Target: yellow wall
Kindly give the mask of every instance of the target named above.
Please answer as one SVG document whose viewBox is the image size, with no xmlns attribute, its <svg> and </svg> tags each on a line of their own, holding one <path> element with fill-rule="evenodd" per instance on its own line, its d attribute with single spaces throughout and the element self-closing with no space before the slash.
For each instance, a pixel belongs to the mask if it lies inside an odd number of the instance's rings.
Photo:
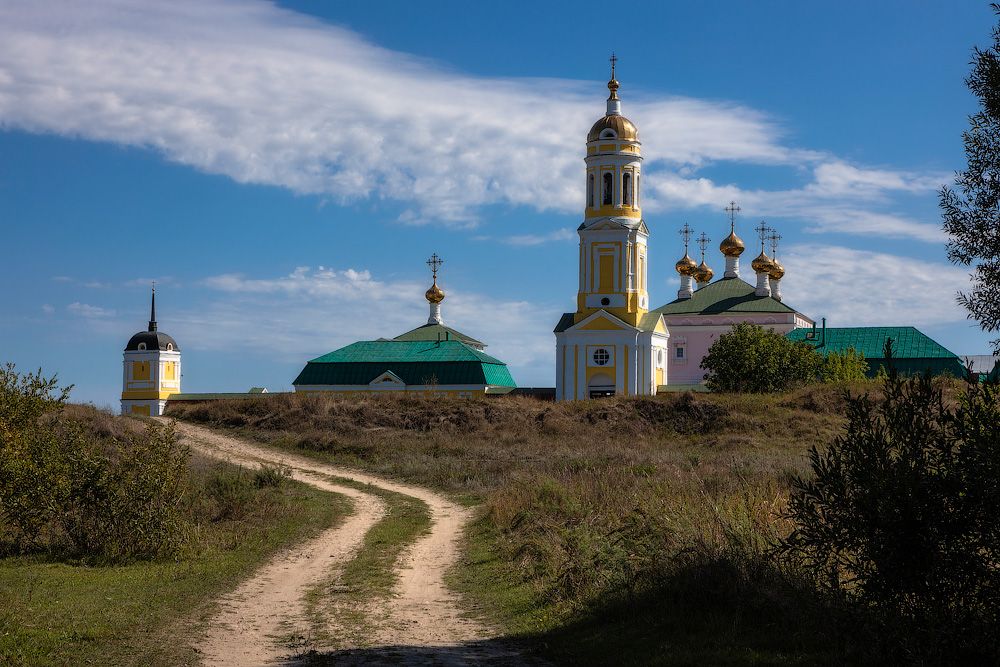
<svg viewBox="0 0 1000 667">
<path fill-rule="evenodd" d="M 146 405 L 131 405 L 131 414 L 135 415 L 150 416 L 150 406 Z"/>
<path fill-rule="evenodd" d="M 599 260 L 599 282 L 598 291 L 606 293 L 612 291 L 613 287 L 614 271 L 614 255 L 600 255 Z"/>
<path fill-rule="evenodd" d="M 133 362 L 132 367 L 132 380 L 150 380 L 150 362 Z"/>
<path fill-rule="evenodd" d="M 165 362 L 163 368 L 163 380 L 168 380 L 172 381 L 177 379 L 177 366 L 176 362 Z"/>
</svg>

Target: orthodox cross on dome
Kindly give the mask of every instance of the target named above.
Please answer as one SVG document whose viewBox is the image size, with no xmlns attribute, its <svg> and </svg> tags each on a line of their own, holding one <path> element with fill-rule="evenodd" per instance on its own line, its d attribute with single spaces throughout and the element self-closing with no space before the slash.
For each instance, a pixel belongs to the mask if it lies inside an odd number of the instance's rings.
<svg viewBox="0 0 1000 667">
<path fill-rule="evenodd" d="M 768 237 L 770 243 L 772 254 L 771 252 L 772 257 L 776 257 L 776 251 L 779 241 L 783 238 L 776 230 L 772 228 L 771 233 Z"/>
<path fill-rule="evenodd" d="M 700 235 L 697 240 L 697 244 L 699 245 L 701 252 L 701 258 L 704 263 L 706 249 L 711 241 L 711 240 L 704 231 Z"/>
<path fill-rule="evenodd" d="M 761 252 L 763 253 L 765 249 L 765 241 L 769 238 L 768 233 L 774 230 L 768 226 L 767 226 L 765 221 L 761 220 L 757 227 L 755 229 L 761 242 Z"/>
<path fill-rule="evenodd" d="M 730 220 L 731 224 L 731 231 L 734 232 L 735 228 L 735 220 L 736 214 L 740 212 L 741 208 L 737 205 L 735 201 L 731 201 L 728 206 L 723 209 L 727 214 Z"/>
<path fill-rule="evenodd" d="M 685 254 L 686 256 L 688 254 L 688 250 L 690 239 L 693 234 L 693 230 L 688 223 L 685 223 L 683 227 L 679 230 L 679 234 L 681 235 L 684 242 Z"/>
<path fill-rule="evenodd" d="M 432 277 L 436 283 L 436 275 L 440 267 L 443 263 L 442 259 L 434 253 L 427 261 L 426 264 L 431 268 L 432 272 Z"/>
<path fill-rule="evenodd" d="M 609 60 L 611 64 L 611 77 L 607 85 L 610 91 L 609 102 L 618 100 L 617 91 L 619 87 L 619 83 L 616 79 L 616 64 L 618 59 L 613 52 Z M 611 108 L 609 104 L 609 113 Z"/>
</svg>

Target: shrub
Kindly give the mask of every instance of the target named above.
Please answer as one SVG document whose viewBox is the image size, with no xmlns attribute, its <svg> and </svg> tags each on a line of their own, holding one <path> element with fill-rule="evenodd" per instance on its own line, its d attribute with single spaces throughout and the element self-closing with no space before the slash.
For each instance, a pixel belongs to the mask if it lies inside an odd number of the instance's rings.
<svg viewBox="0 0 1000 667">
<path fill-rule="evenodd" d="M 852 347 L 842 352 L 830 352 L 823 361 L 820 372 L 820 378 L 823 382 L 832 383 L 865 381 L 867 377 L 868 363 L 862 353 L 855 351 Z"/>
<path fill-rule="evenodd" d="M 810 381 L 816 378 L 822 363 L 822 357 L 808 344 L 788 340 L 785 336 L 749 323 L 740 323 L 717 339 L 701 362 L 701 367 L 709 372 L 705 376 L 709 390 L 725 392 L 764 393 L 785 391 L 798 384 Z"/>
<path fill-rule="evenodd" d="M 1000 535 L 995 518 L 1000 507 L 1000 387 L 970 385 L 954 406 L 949 404 L 929 376 L 901 379 L 890 365 L 882 398 L 849 397 L 847 430 L 823 453 L 814 447 L 809 454 L 814 478 L 795 478 L 788 512 L 797 527 L 781 545 L 780 552 L 805 566 L 824 589 L 858 601 L 890 618 L 901 617 L 904 622 L 893 627 L 909 637 L 910 648 L 926 656 L 974 660 L 1000 657 L 995 629 L 1000 618 Z"/>
<path fill-rule="evenodd" d="M 66 542 L 75 553 L 117 562 L 169 554 L 178 546 L 181 524 L 179 504 L 182 499 L 188 451 L 178 444 L 172 427 L 150 423 L 144 431 L 123 430 L 117 435 L 103 438 L 96 436 L 64 406 L 70 390 L 57 388 L 57 378 L 44 378 L 40 372 L 20 375 L 11 364 L 0 370 L 0 516 L 12 528 L 17 547 L 23 550 L 54 548 Z"/>
</svg>

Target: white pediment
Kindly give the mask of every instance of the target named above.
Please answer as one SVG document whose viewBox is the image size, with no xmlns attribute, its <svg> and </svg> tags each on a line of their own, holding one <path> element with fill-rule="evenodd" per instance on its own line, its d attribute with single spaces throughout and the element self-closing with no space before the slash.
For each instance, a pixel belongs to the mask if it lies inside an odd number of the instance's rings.
<svg viewBox="0 0 1000 667">
<path fill-rule="evenodd" d="M 405 386 L 405 382 L 391 371 L 386 371 L 369 382 L 369 386 L 378 387 L 398 387 Z"/>
</svg>

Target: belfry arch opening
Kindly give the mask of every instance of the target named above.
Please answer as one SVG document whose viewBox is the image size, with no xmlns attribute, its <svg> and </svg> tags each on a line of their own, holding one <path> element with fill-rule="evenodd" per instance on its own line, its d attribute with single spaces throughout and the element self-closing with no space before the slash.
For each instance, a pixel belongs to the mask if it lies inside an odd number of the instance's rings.
<svg viewBox="0 0 1000 667">
<path fill-rule="evenodd" d="M 587 206 L 593 208 L 597 205 L 594 200 L 595 182 L 595 178 L 593 174 L 588 175 L 587 188 Z"/>
<path fill-rule="evenodd" d="M 612 205 L 613 197 L 613 175 L 609 172 L 605 172 L 603 176 L 603 190 L 602 201 L 603 205 Z"/>
<path fill-rule="evenodd" d="M 631 174 L 625 173 L 623 176 L 623 187 L 622 191 L 623 197 L 623 206 L 632 206 L 632 179 Z"/>
</svg>

